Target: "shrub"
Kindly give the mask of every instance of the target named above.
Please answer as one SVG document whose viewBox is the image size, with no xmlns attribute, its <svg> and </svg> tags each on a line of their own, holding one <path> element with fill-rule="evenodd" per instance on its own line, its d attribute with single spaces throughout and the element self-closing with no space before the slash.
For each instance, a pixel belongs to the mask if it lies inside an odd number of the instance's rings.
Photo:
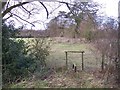
<svg viewBox="0 0 120 90">
<path fill-rule="evenodd" d="M 33 39 L 31 43 L 27 44 L 29 43 L 26 44 L 24 40 L 15 38 L 16 32 L 17 34 L 17 29 L 14 28 L 14 25 L 6 25 L 4 21 L 3 20 L 2 27 L 2 63 L 3 83 L 3 87 L 6 87 L 4 86 L 12 83 L 17 82 L 24 78 L 29 76 L 30 75 L 34 73 L 37 68 L 37 67 L 42 70 L 43 70 L 46 65 L 45 59 L 47 58 L 45 57 L 49 55 L 48 48 L 49 50 L 49 44 L 46 40 L 45 42 L 45 38 L 41 39 Z"/>
<path fill-rule="evenodd" d="M 93 32 L 91 31 L 86 31 L 85 36 L 85 38 L 89 41 L 93 40 L 94 38 Z"/>
<path fill-rule="evenodd" d="M 46 61 L 45 61 L 47 56 L 49 55 L 49 47 L 50 43 L 45 39 L 47 38 L 35 38 L 34 40 L 33 38 L 31 42 L 30 40 L 29 47 L 29 51 L 30 49 L 29 55 L 32 56 L 37 64 L 37 67 L 41 68 L 39 67 L 43 68 L 46 67 Z"/>
<path fill-rule="evenodd" d="M 28 75 L 29 73 L 30 72 L 34 70 L 30 69 L 31 66 L 35 64 L 33 63 L 35 63 L 33 58 L 29 56 L 27 56 L 27 53 L 25 45 L 23 40 L 17 40 L 14 38 L 10 38 L 13 37 L 14 37 L 16 33 L 17 29 L 15 29 L 13 25 L 6 25 L 3 20 L 2 27 L 2 66 L 3 80 L 2 78 L 3 82 L 3 85 L 14 82 L 17 80 L 22 78 Z"/>
</svg>

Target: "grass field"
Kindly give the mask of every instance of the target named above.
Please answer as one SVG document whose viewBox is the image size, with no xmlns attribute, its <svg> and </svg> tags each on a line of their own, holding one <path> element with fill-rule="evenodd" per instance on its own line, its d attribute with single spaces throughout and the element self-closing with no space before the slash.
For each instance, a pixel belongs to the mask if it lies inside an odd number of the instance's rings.
<svg viewBox="0 0 120 90">
<path fill-rule="evenodd" d="M 70 50 L 77 51 L 85 51 L 84 55 L 83 59 L 84 57 L 84 64 L 86 69 L 89 68 L 89 69 L 92 68 L 100 68 L 101 63 L 101 59 L 100 56 L 95 56 L 98 54 L 96 54 L 89 49 L 92 47 L 90 44 L 76 44 L 60 43 L 56 43 L 52 45 L 51 48 L 50 55 L 48 57 L 47 61 L 49 66 L 53 66 L 57 67 L 64 66 L 66 61 L 65 58 L 65 51 L 70 51 L 68 50 L 72 51 Z M 68 61 L 69 67 L 72 63 L 76 63 L 79 68 L 81 67 L 81 53 L 68 53 Z"/>
<path fill-rule="evenodd" d="M 50 49 L 50 54 L 47 58 L 46 63 L 47 61 L 47 66 L 51 68 L 57 68 L 64 67 L 66 64 L 65 55 L 65 51 L 72 50 L 79 51 L 85 51 L 84 56 L 84 71 L 81 71 L 81 54 L 79 53 L 68 53 L 68 60 L 69 70 L 64 72 L 56 72 L 49 75 L 46 79 L 41 81 L 39 77 L 40 72 L 36 72 L 36 74 L 34 75 L 39 76 L 35 78 L 37 79 L 26 80 L 16 84 L 9 86 L 12 88 L 28 88 L 35 87 L 33 88 L 54 87 L 68 87 L 91 88 L 100 88 L 105 87 L 104 84 L 105 80 L 104 80 L 102 75 L 98 72 L 101 70 L 101 58 L 99 54 L 93 50 L 91 50 L 91 48 L 95 48 L 89 43 L 76 43 L 72 44 L 67 42 L 62 43 L 58 42 L 56 42 L 53 40 L 51 40 Z M 74 71 L 69 71 L 72 66 L 73 63 L 76 63 L 77 65 L 78 70 L 80 70 L 80 72 L 76 73 L 72 72 Z M 22 39 L 26 42 L 30 41 L 28 40 L 33 40 L 33 38 L 29 39 Z M 96 73 L 93 72 L 95 71 Z"/>
<path fill-rule="evenodd" d="M 66 63 L 65 56 L 65 51 L 73 50 L 74 51 L 85 51 L 84 55 L 83 59 L 84 57 L 84 66 L 86 70 L 91 69 L 100 69 L 101 65 L 101 56 L 94 51 L 90 49 L 95 47 L 91 46 L 93 45 L 89 43 L 76 43 L 72 44 L 67 42 L 62 43 L 56 42 L 53 40 L 49 38 L 45 40 L 47 41 L 46 42 L 50 40 L 51 40 L 50 45 L 50 54 L 47 58 L 46 62 L 47 62 L 48 67 L 57 67 L 55 68 L 65 66 L 65 61 Z M 81 69 L 81 53 L 68 53 L 68 64 L 70 67 L 73 63 L 77 64 L 78 68 Z M 34 38 L 23 38 L 23 40 L 27 43 L 29 40 L 29 44 L 33 39 L 34 41 Z"/>
</svg>

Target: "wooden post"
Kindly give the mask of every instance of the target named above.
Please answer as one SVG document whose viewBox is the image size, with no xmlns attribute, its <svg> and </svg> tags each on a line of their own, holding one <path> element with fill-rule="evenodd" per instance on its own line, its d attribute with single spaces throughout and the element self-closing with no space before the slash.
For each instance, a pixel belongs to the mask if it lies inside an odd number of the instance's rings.
<svg viewBox="0 0 120 90">
<path fill-rule="evenodd" d="M 68 68 L 68 60 L 67 55 L 67 51 L 65 52 L 66 56 L 66 68 Z"/>
<path fill-rule="evenodd" d="M 104 54 L 102 52 L 102 58 L 101 69 L 104 70 Z"/>
<path fill-rule="evenodd" d="M 73 64 L 72 69 L 75 71 L 73 72 L 77 72 L 77 65 L 75 64 Z"/>
<path fill-rule="evenodd" d="M 75 66 L 74 71 L 77 72 L 77 66 Z"/>
<path fill-rule="evenodd" d="M 82 52 L 82 70 L 84 70 L 84 66 L 83 55 L 84 52 Z"/>
<path fill-rule="evenodd" d="M 75 53 L 81 53 L 82 55 L 82 70 L 84 70 L 84 62 L 83 57 L 84 51 L 65 51 L 66 59 L 66 66 L 68 69 L 68 55 L 67 57 L 68 53 L 68 52 Z M 74 69 L 74 64 L 73 67 Z M 77 70 L 77 67 L 76 68 Z"/>
<path fill-rule="evenodd" d="M 74 71 L 74 65 L 73 63 L 72 68 Z"/>
</svg>

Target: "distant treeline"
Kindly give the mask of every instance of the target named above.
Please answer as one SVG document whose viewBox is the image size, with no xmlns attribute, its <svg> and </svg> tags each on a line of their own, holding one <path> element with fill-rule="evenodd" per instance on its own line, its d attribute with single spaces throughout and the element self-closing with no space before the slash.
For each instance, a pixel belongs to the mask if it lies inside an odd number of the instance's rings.
<svg viewBox="0 0 120 90">
<path fill-rule="evenodd" d="M 92 28 L 92 29 L 81 28 L 80 33 L 75 33 L 75 30 L 71 28 L 59 29 L 58 27 L 57 29 L 53 29 L 41 30 L 19 30 L 19 33 L 15 36 L 18 38 L 37 38 L 41 37 L 39 38 L 44 37 L 62 37 L 73 38 L 77 37 L 78 38 L 84 38 L 89 41 L 94 40 L 100 38 L 98 39 L 103 38 L 116 38 L 117 34 L 117 30 L 112 29 L 108 29 L 106 32 L 106 30 L 102 30 L 96 29 L 96 30 Z"/>
<path fill-rule="evenodd" d="M 47 37 L 48 36 L 46 32 L 46 30 L 20 30 L 18 34 L 16 36 L 19 38 L 32 38 L 37 37 L 35 38 L 40 37 Z"/>
</svg>

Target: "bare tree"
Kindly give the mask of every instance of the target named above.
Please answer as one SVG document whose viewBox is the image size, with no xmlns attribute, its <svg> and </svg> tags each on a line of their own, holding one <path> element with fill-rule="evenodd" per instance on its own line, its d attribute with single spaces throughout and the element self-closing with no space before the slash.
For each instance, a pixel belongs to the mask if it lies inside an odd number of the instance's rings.
<svg viewBox="0 0 120 90">
<path fill-rule="evenodd" d="M 62 3 L 66 4 L 67 8 L 68 6 L 69 12 L 67 14 L 63 14 L 67 17 L 65 18 L 71 18 L 72 21 L 74 19 L 75 24 L 76 23 L 75 33 L 74 34 L 75 36 L 73 37 L 78 37 L 76 35 L 80 34 L 79 29 L 80 31 L 80 25 L 82 21 L 87 19 L 88 16 L 92 21 L 92 24 L 95 25 L 95 21 L 94 17 L 96 14 L 98 10 L 98 7 L 99 5 L 93 2 L 87 2 L 75 1 L 71 4 L 72 3 L 63 2 L 59 2 Z"/>
<path fill-rule="evenodd" d="M 21 2 L 20 0 L 16 1 L 17 0 L 7 0 L 7 2 L 2 2 L 2 12 L 1 10 L 2 18 L 5 20 L 7 20 L 12 17 L 13 18 L 22 24 L 24 22 L 28 23 L 34 27 L 35 26 L 34 23 L 38 23 L 39 21 L 40 20 L 34 21 L 29 21 L 30 18 L 34 18 L 32 17 L 36 14 L 40 14 L 42 13 L 38 11 L 42 10 L 42 7 L 45 9 L 47 17 L 48 19 L 49 14 L 48 10 L 44 3 L 45 2 L 35 1 Z M 34 3 L 37 2 L 38 2 L 38 4 Z"/>
<path fill-rule="evenodd" d="M 33 26 L 34 26 L 34 23 L 39 21 L 34 21 L 30 22 L 29 19 L 36 14 L 40 14 L 43 13 L 39 11 L 41 11 L 41 7 L 43 7 L 44 8 L 46 12 L 47 18 L 49 17 L 49 13 L 50 15 L 52 12 L 50 13 L 49 12 L 48 10 L 49 10 L 44 3 L 45 2 L 39 1 L 34 1 L 26 2 L 22 2 L 19 0 L 18 1 L 14 0 L 7 0 L 7 2 L 2 2 L 2 18 L 6 19 L 6 20 L 12 17 L 13 17 L 18 21 L 22 23 L 21 20 L 30 24 Z M 76 1 L 72 3 L 66 2 L 56 1 L 56 2 L 61 4 L 65 4 L 68 8 L 70 12 L 65 16 L 68 17 L 69 17 L 75 20 L 76 23 L 76 27 L 75 31 L 78 32 L 79 25 L 81 21 L 81 18 L 82 20 L 84 15 L 82 14 L 88 14 L 86 15 L 90 16 L 90 14 L 94 14 L 96 13 L 98 9 L 96 8 L 97 6 L 94 2 L 94 4 L 86 2 L 85 3 L 83 2 Z M 55 9 L 54 11 L 53 9 L 53 13 L 56 9 L 58 8 L 62 5 L 60 5 L 56 8 Z M 21 11 L 24 12 L 24 16 L 23 13 L 21 13 Z M 37 4 L 34 2 L 38 2 Z M 8 17 L 5 17 L 6 16 Z"/>
</svg>

